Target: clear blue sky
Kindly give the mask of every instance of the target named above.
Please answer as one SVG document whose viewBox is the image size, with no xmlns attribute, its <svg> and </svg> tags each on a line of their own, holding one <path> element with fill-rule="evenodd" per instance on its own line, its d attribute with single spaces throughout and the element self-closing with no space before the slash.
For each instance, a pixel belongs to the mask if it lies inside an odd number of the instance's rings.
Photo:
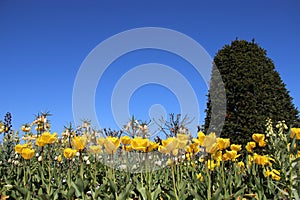
<svg viewBox="0 0 300 200">
<path fill-rule="evenodd" d="M 273 60 L 275 65 L 294 100 L 296 107 L 300 108 L 300 90 L 299 85 L 300 63 L 299 58 L 300 36 L 300 2 L 296 0 L 286 1 L 221 1 L 159 1 L 155 0 L 147 1 L 134 0 L 120 1 L 73 1 L 0 0 L 0 56 L 1 82 L 0 115 L 2 120 L 7 111 L 12 112 L 14 129 L 19 129 L 23 123 L 30 123 L 34 118 L 34 114 L 40 111 L 49 111 L 54 115 L 50 117 L 53 131 L 62 132 L 63 126 L 73 121 L 72 108 L 72 92 L 76 74 L 81 64 L 90 51 L 104 40 L 120 32 L 130 29 L 142 27 L 162 27 L 171 29 L 184 33 L 195 40 L 204 47 L 212 58 L 218 50 L 236 38 L 249 40 L 253 39 L 266 50 L 269 57 Z M 201 113 L 201 122 L 203 121 L 207 90 L 201 82 L 201 78 L 195 77 L 193 71 L 187 63 L 177 57 L 164 52 L 156 51 L 144 51 L 130 54 L 122 57 L 114 62 L 98 85 L 96 100 L 97 113 L 102 116 L 103 126 L 115 128 L 109 108 L 110 102 L 104 94 L 109 96 L 118 78 L 125 72 L 119 68 L 126 64 L 126 71 L 137 65 L 152 62 L 167 64 L 176 68 L 190 80 L 193 87 L 198 91 L 199 105 Z M 148 110 L 152 104 L 160 103 L 166 106 L 167 112 L 178 112 L 178 103 L 173 95 L 167 89 L 154 85 L 141 88 L 133 94 L 130 106 L 130 112 L 143 120 L 147 120 Z"/>
</svg>

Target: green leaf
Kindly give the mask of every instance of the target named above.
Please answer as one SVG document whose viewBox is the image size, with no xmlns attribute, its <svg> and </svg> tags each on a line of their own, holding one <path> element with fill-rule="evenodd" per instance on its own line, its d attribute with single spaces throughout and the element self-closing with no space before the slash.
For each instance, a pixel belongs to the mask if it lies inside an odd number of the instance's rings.
<svg viewBox="0 0 300 200">
<path fill-rule="evenodd" d="M 68 191 L 67 194 L 67 198 L 70 199 L 74 196 L 75 190 L 72 186 Z M 74 183 L 74 185 L 75 185 L 75 184 Z"/>
<path fill-rule="evenodd" d="M 156 190 L 151 193 L 151 199 L 154 200 L 158 199 L 158 196 L 161 192 L 162 191 L 160 185 L 158 185 L 156 189 L 154 189 Z"/>
<path fill-rule="evenodd" d="M 75 191 L 75 193 L 76 197 L 82 196 L 81 195 L 81 191 L 80 190 L 74 182 L 72 180 L 71 184 Z"/>
<path fill-rule="evenodd" d="M 43 195 L 43 191 L 41 187 L 38 191 L 38 195 L 40 196 Z"/>
<path fill-rule="evenodd" d="M 80 192 L 84 192 L 84 183 L 80 176 L 78 176 L 75 183 L 77 187 Z"/>
<path fill-rule="evenodd" d="M 28 190 L 26 188 L 15 186 L 15 187 L 23 196 L 27 196 L 27 194 Z"/>
<path fill-rule="evenodd" d="M 67 182 L 68 187 L 70 190 L 71 186 L 71 171 L 72 170 L 68 169 Z"/>
<path fill-rule="evenodd" d="M 115 193 L 117 193 L 118 192 L 116 184 L 114 182 L 114 180 L 113 182 L 110 178 L 109 181 L 110 185 L 109 183 L 111 190 Z"/>
<path fill-rule="evenodd" d="M 124 191 L 120 194 L 118 199 L 121 200 L 126 200 L 130 193 L 131 189 L 132 183 L 129 183 L 126 187 Z"/>
<path fill-rule="evenodd" d="M 239 196 L 242 197 L 246 188 L 248 187 L 246 186 L 244 186 L 244 187 L 237 191 L 234 195 L 234 199 L 237 199 Z"/>
<path fill-rule="evenodd" d="M 139 182 L 137 185 L 137 189 L 141 195 L 144 200 L 148 200 L 147 197 L 146 189 L 144 187 L 143 188 Z"/>
<path fill-rule="evenodd" d="M 31 195 L 30 191 L 28 191 L 26 196 L 26 200 L 31 200 Z"/>
</svg>

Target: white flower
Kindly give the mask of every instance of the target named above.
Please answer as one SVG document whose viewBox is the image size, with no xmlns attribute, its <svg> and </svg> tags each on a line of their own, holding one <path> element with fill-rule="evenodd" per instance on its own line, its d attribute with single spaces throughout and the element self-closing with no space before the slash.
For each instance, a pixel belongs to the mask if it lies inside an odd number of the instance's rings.
<svg viewBox="0 0 300 200">
<path fill-rule="evenodd" d="M 34 156 L 39 157 L 39 153 L 35 153 L 37 154 Z"/>
<path fill-rule="evenodd" d="M 38 159 L 39 163 L 40 162 L 43 160 L 42 156 L 39 156 Z"/>
<path fill-rule="evenodd" d="M 90 163 L 89 159 L 88 161 L 87 159 L 86 164 L 89 165 Z"/>
<path fill-rule="evenodd" d="M 85 161 L 87 161 L 89 157 L 88 156 L 84 156 L 83 159 Z"/>
<path fill-rule="evenodd" d="M 76 156 L 79 157 L 80 155 L 80 153 L 78 152 L 76 152 Z"/>
<path fill-rule="evenodd" d="M 162 161 L 156 161 L 155 164 L 159 166 L 163 165 L 162 164 Z"/>
</svg>

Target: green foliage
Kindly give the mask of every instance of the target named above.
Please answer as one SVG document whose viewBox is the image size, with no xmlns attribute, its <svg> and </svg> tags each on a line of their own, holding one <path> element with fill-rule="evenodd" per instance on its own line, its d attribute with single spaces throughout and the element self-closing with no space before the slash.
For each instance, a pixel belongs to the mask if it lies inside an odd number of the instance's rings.
<svg viewBox="0 0 300 200">
<path fill-rule="evenodd" d="M 227 103 L 226 110 L 225 123 L 221 133 L 221 137 L 226 138 L 230 138 L 232 143 L 246 144 L 246 142 L 250 140 L 253 133 L 264 133 L 265 119 L 270 118 L 275 122 L 284 120 L 288 126 L 292 126 L 299 122 L 298 116 L 298 111 L 294 106 L 290 95 L 281 79 L 279 74 L 275 69 L 274 65 L 271 59 L 266 56 L 266 51 L 253 41 L 249 42 L 242 40 L 235 40 L 229 45 L 225 45 L 217 54 L 214 59 L 214 64 L 208 97 L 205 123 L 203 127 L 204 131 L 207 132 L 211 121 L 212 112 L 217 112 L 223 108 L 218 108 L 218 99 L 221 99 L 219 95 L 221 89 L 218 82 L 215 79 L 217 69 L 222 77 L 225 86 Z M 211 102 L 214 99 L 216 108 L 212 111 L 212 107 Z M 219 118 L 225 117 L 219 114 Z"/>
</svg>

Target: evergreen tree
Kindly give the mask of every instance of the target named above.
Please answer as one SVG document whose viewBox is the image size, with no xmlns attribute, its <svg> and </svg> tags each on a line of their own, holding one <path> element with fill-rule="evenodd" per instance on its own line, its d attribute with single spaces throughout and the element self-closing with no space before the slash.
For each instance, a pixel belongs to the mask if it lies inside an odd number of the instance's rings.
<svg viewBox="0 0 300 200">
<path fill-rule="evenodd" d="M 292 103 L 292 98 L 286 88 L 278 73 L 275 69 L 274 65 L 271 59 L 266 56 L 266 51 L 253 41 L 235 40 L 229 45 L 225 45 L 217 54 L 214 59 L 214 64 L 211 79 L 207 105 L 205 123 L 203 127 L 205 132 L 211 132 L 211 119 L 212 113 L 217 113 L 213 107 L 218 107 L 218 103 L 211 104 L 212 100 L 219 102 L 214 98 L 219 98 L 221 89 L 218 82 L 214 79 L 217 71 L 221 74 L 226 92 L 226 112 L 225 116 L 218 116 L 226 120 L 222 129 L 216 124 L 213 125 L 221 130 L 221 137 L 225 137 L 230 138 L 232 143 L 244 144 L 251 140 L 252 133 L 265 133 L 266 118 L 271 118 L 275 124 L 279 121 L 284 120 L 288 126 L 292 126 L 299 120 L 298 115 L 298 111 Z"/>
</svg>

